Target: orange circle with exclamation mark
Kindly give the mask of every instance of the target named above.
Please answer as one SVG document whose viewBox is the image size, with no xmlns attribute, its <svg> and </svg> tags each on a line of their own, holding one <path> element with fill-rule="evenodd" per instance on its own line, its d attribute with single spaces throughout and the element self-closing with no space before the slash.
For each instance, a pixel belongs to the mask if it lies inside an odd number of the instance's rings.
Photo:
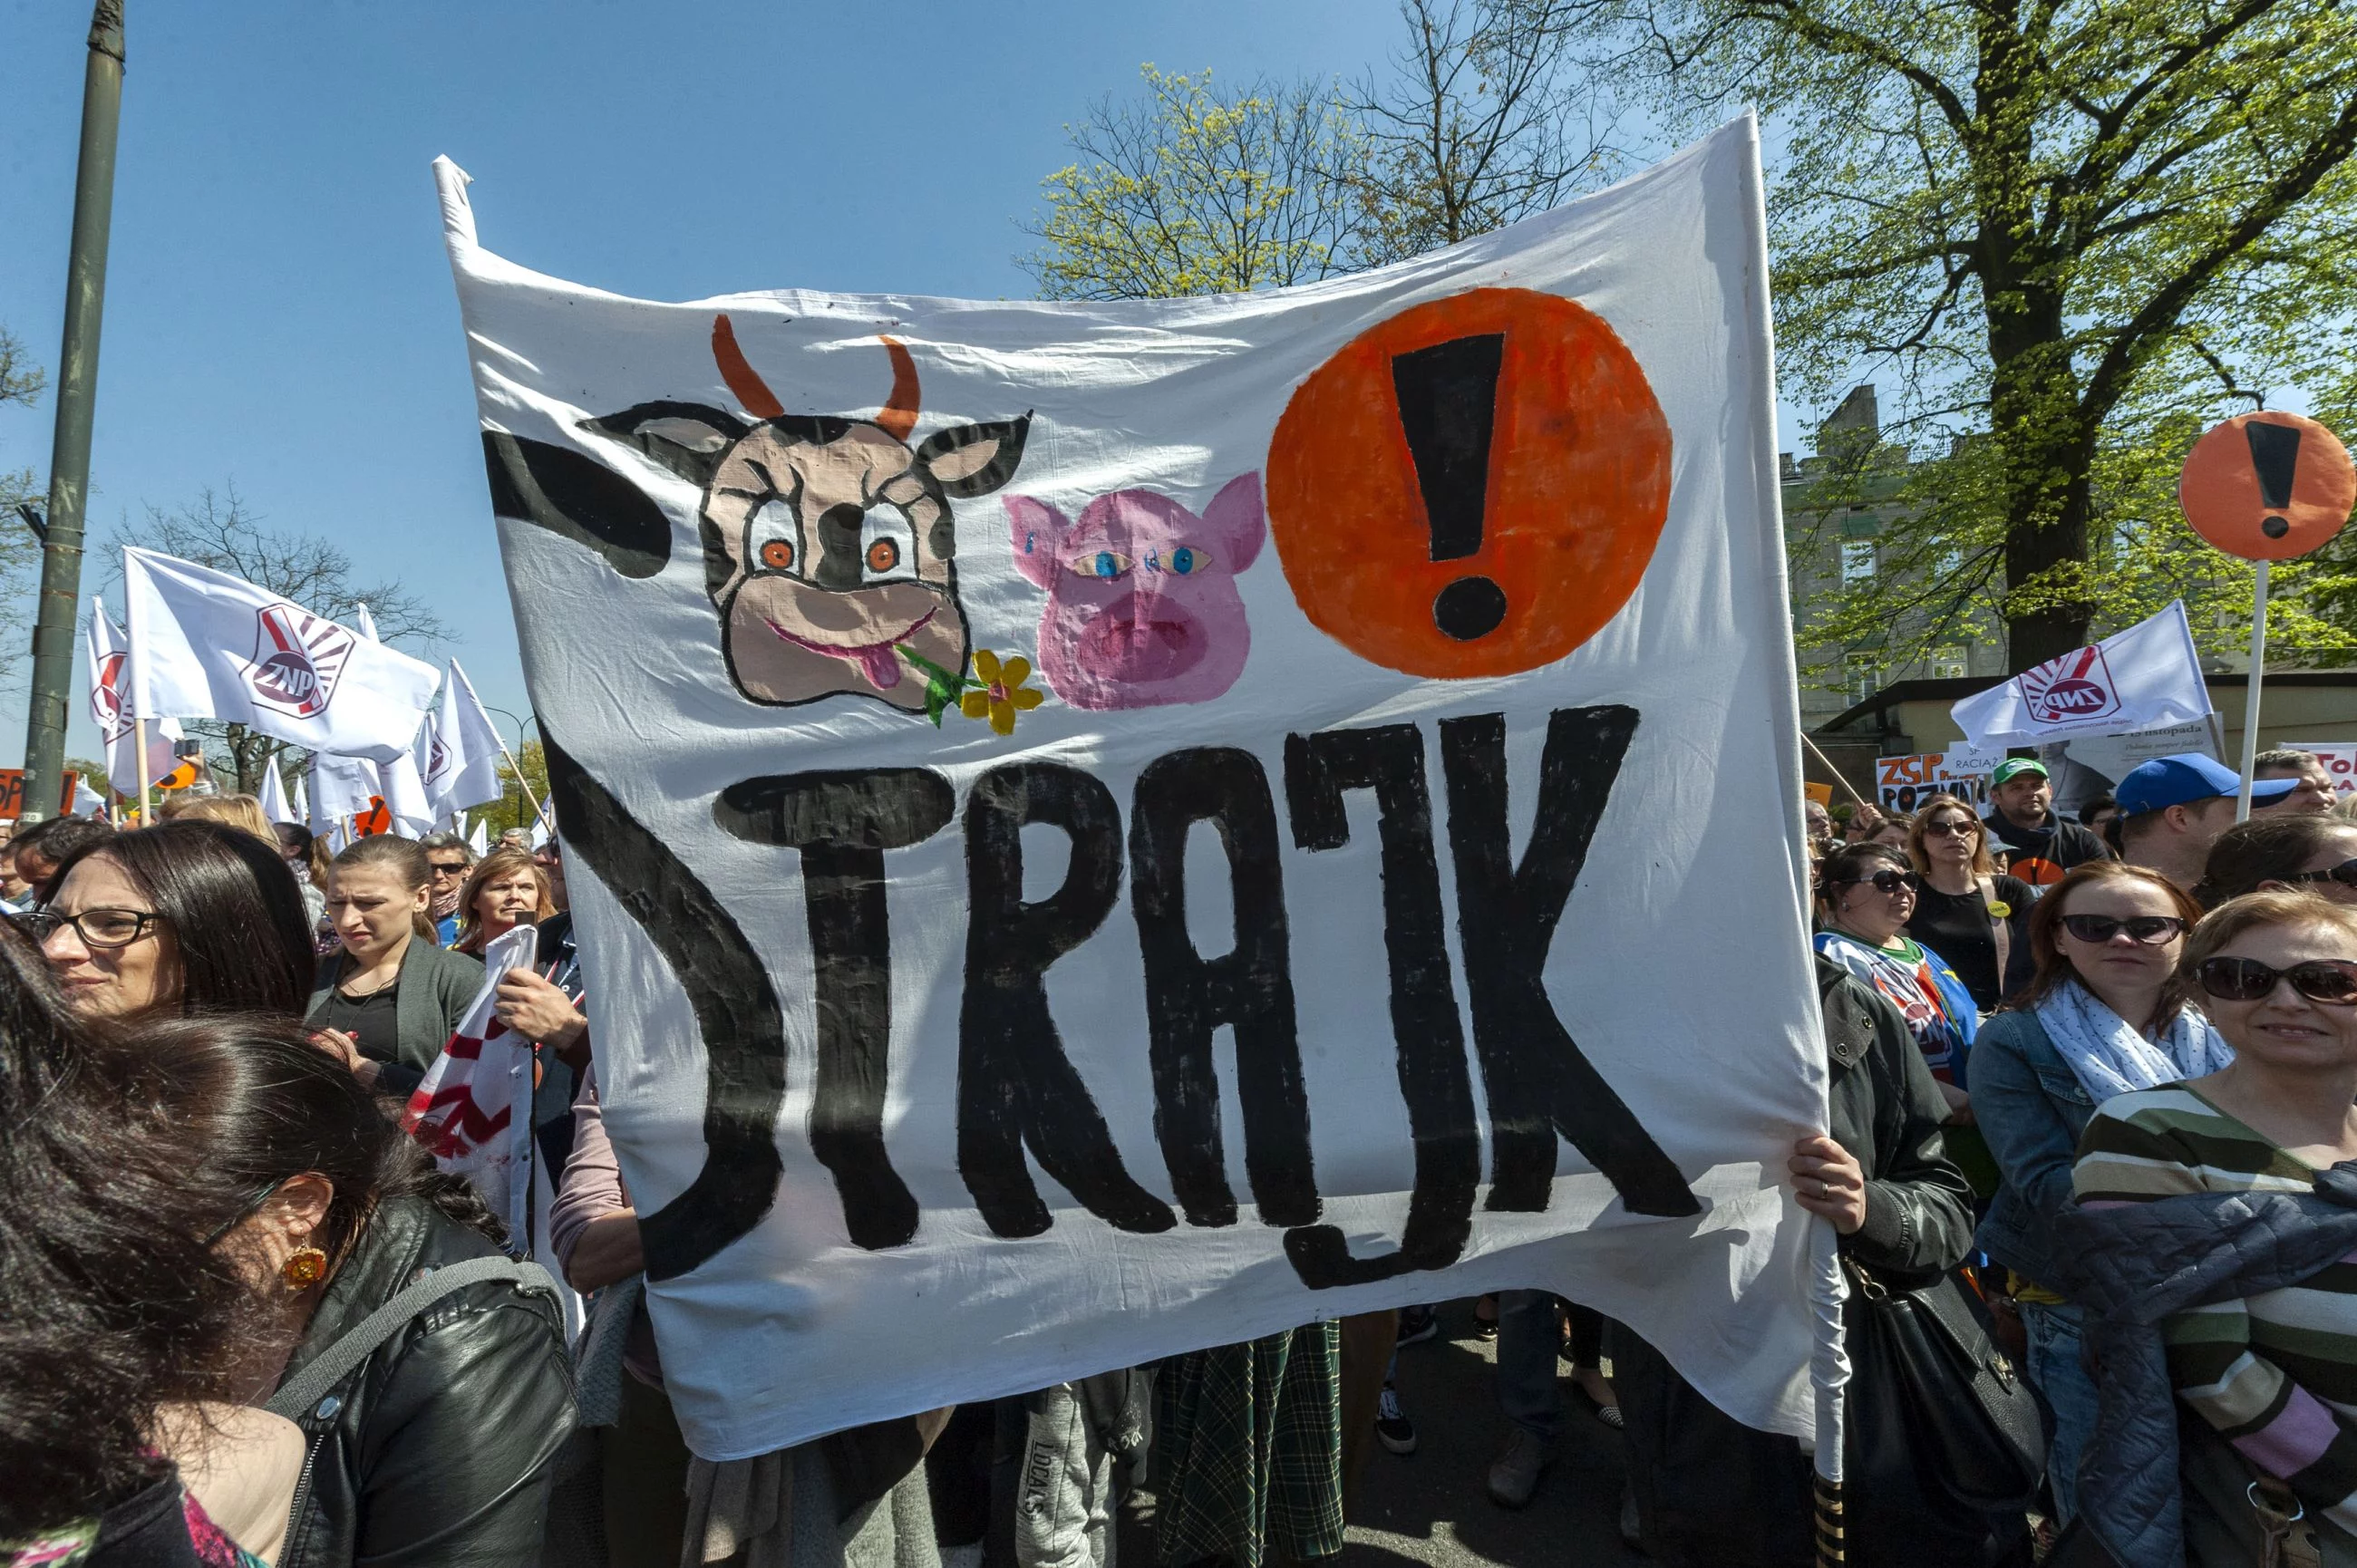
<svg viewBox="0 0 2357 1568">
<path fill-rule="evenodd" d="M 1295 391 L 1275 430 L 1265 476 L 1270 533 L 1295 598 L 1313 624 L 1370 661 L 1421 677 L 1469 678 L 1526 671 L 1566 656 L 1615 617 L 1641 582 L 1667 519 L 1672 444 L 1666 419 L 1637 360 L 1600 317 L 1569 299 L 1523 289 L 1483 288 L 1413 307 L 1372 328 L 1329 358 Z"/>
<path fill-rule="evenodd" d="M 2357 470 L 2347 449 L 2330 430 L 2315 420 L 2284 411 L 2262 411 L 2235 416 L 2207 431 L 2190 450 L 2179 476 L 2179 499 L 2186 521 L 2202 538 L 2223 552 L 2249 560 L 2284 561 L 2305 555 L 2330 541 L 2346 522 L 2357 499 Z"/>
</svg>

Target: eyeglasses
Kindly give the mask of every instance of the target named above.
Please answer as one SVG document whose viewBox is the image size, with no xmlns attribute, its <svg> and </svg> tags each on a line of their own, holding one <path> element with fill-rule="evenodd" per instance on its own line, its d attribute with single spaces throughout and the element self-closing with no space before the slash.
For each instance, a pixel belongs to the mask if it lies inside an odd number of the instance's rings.
<svg viewBox="0 0 2357 1568">
<path fill-rule="evenodd" d="M 91 908 L 69 917 L 48 909 L 27 911 L 13 917 L 16 926 L 37 943 L 43 943 L 60 928 L 71 926 L 85 947 L 97 950 L 124 948 L 139 940 L 162 917 L 155 912 L 113 908 Z"/>
<path fill-rule="evenodd" d="M 1903 889 L 1911 893 L 1920 888 L 1920 879 L 1914 873 L 1885 868 L 1867 877 L 1844 879 L 1831 886 L 1871 886 L 1886 895 L 1894 895 Z"/>
<path fill-rule="evenodd" d="M 2297 993 L 2313 1002 L 2334 1006 L 2357 1004 L 2357 963 L 2342 961 L 2309 961 L 2279 971 L 2255 960 L 2216 956 L 2200 964 L 2195 973 L 2201 989 L 2213 998 L 2241 1002 L 2261 1001 L 2272 993 L 2279 982 L 2288 981 Z"/>
<path fill-rule="evenodd" d="M 469 869 L 465 862 L 448 863 L 429 863 L 429 872 L 434 878 L 463 876 Z"/>
<path fill-rule="evenodd" d="M 2357 857 L 2325 869 L 2291 874 L 2281 879 L 2292 883 L 2338 882 L 2345 886 L 2357 886 Z"/>
<path fill-rule="evenodd" d="M 1980 831 L 1978 823 L 1968 819 L 1950 818 L 1927 822 L 1923 830 L 1926 836 L 1946 836 L 1967 837 L 1974 836 Z"/>
<path fill-rule="evenodd" d="M 2099 915 L 2064 915 L 2059 922 L 2072 938 L 2090 944 L 2106 944 L 2124 929 L 2134 942 L 2143 945 L 2158 945 L 2172 940 L 2189 929 L 2189 922 L 2180 918 L 2150 916 L 2121 918 Z"/>
</svg>

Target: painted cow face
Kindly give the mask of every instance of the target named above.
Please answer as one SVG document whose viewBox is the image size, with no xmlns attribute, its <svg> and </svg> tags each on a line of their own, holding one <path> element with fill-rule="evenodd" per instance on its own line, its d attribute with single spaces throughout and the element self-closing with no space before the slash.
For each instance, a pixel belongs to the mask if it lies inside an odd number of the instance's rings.
<svg viewBox="0 0 2357 1568">
<path fill-rule="evenodd" d="M 744 359 L 726 316 L 716 318 L 712 345 L 725 381 L 753 419 L 700 403 L 655 401 L 582 424 L 589 433 L 624 442 L 702 490 L 699 516 L 706 588 L 719 613 L 725 661 L 739 692 L 754 702 L 784 706 L 849 693 L 921 714 L 932 681 L 964 674 L 970 641 L 957 591 L 952 500 L 995 492 L 1013 476 L 1023 451 L 1030 417 L 942 429 L 911 447 L 920 399 L 915 364 L 904 346 L 885 338 L 894 373 L 891 399 L 873 419 L 788 413 Z M 535 524 L 594 550 L 628 578 L 652 576 L 669 556 L 669 525 L 652 501 L 616 472 L 565 448 L 490 430 L 484 436 L 495 513 Z"/>
<path fill-rule="evenodd" d="M 1124 489 L 1090 500 L 1075 523 L 1049 503 L 1021 495 L 1006 497 L 1016 563 L 1026 576 L 1049 593 L 1038 634 L 1043 675 L 1060 697 L 1076 708 L 1111 710 L 1208 701 L 1227 692 L 1241 673 L 1250 650 L 1249 624 L 1235 576 L 1253 564 L 1265 536 L 1259 476 L 1246 473 L 1224 486 L 1200 517 L 1169 498 L 1145 489 Z"/>
</svg>

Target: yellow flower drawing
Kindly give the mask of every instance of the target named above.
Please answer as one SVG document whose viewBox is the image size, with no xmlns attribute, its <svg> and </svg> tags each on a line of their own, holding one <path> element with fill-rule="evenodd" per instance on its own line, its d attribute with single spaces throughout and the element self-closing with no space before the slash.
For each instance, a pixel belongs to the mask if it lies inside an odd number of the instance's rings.
<svg viewBox="0 0 2357 1568">
<path fill-rule="evenodd" d="M 1037 707 L 1044 700 L 1040 691 L 1023 685 L 1032 672 L 1028 660 L 1017 655 L 1002 661 L 992 651 L 977 649 L 973 655 L 974 669 L 981 688 L 966 691 L 960 699 L 960 709 L 968 719 L 987 719 L 995 732 L 1003 736 L 1013 734 L 1017 714 Z"/>
</svg>

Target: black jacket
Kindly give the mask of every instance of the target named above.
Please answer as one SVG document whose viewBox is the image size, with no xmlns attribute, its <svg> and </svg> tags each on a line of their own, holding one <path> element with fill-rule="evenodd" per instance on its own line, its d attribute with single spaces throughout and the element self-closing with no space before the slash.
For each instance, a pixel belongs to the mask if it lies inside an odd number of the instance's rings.
<svg viewBox="0 0 2357 1568">
<path fill-rule="evenodd" d="M 2111 858 L 2111 851 L 2093 831 L 2050 813 L 2046 827 L 2033 830 L 2021 828 L 1995 809 L 1983 821 L 1989 836 L 2013 854 L 2012 874 L 2034 886 L 2049 886 L 2071 869 L 2089 862 Z"/>
<path fill-rule="evenodd" d="M 1804 1568 L 1813 1562 L 1810 1455 L 1798 1443 L 1739 1425 L 1704 1399 L 1639 1335 L 1615 1323 L 1610 1343 L 1645 1546 L 1656 1561 L 1674 1568 Z M 1935 1082 L 1895 1008 L 1822 956 L 1815 962 L 1830 1067 L 1828 1132 L 1859 1161 L 1867 1179 L 1867 1212 L 1861 1230 L 1839 1241 L 1841 1251 L 1895 1283 L 1923 1283 L 1961 1262 L 1972 1244 L 1971 1193 L 1966 1179 L 1944 1155 L 1941 1127 L 1947 1112 Z M 1849 1498 L 1851 1562 L 1932 1568 L 1980 1563 L 1981 1520 L 1940 1510 L 1923 1498 Z"/>
<path fill-rule="evenodd" d="M 339 1389 L 297 1418 L 311 1444 L 278 1568 L 344 1568 L 354 1563 L 442 1568 L 508 1568 L 539 1563 L 552 1464 L 573 1425 L 572 1381 L 554 1298 L 500 1282 L 468 1285 L 431 1306 L 373 1353 Z M 285 1372 L 289 1377 L 425 1270 L 493 1253 L 496 1248 L 420 1199 L 404 1197 L 380 1208 L 332 1281 Z"/>
</svg>

